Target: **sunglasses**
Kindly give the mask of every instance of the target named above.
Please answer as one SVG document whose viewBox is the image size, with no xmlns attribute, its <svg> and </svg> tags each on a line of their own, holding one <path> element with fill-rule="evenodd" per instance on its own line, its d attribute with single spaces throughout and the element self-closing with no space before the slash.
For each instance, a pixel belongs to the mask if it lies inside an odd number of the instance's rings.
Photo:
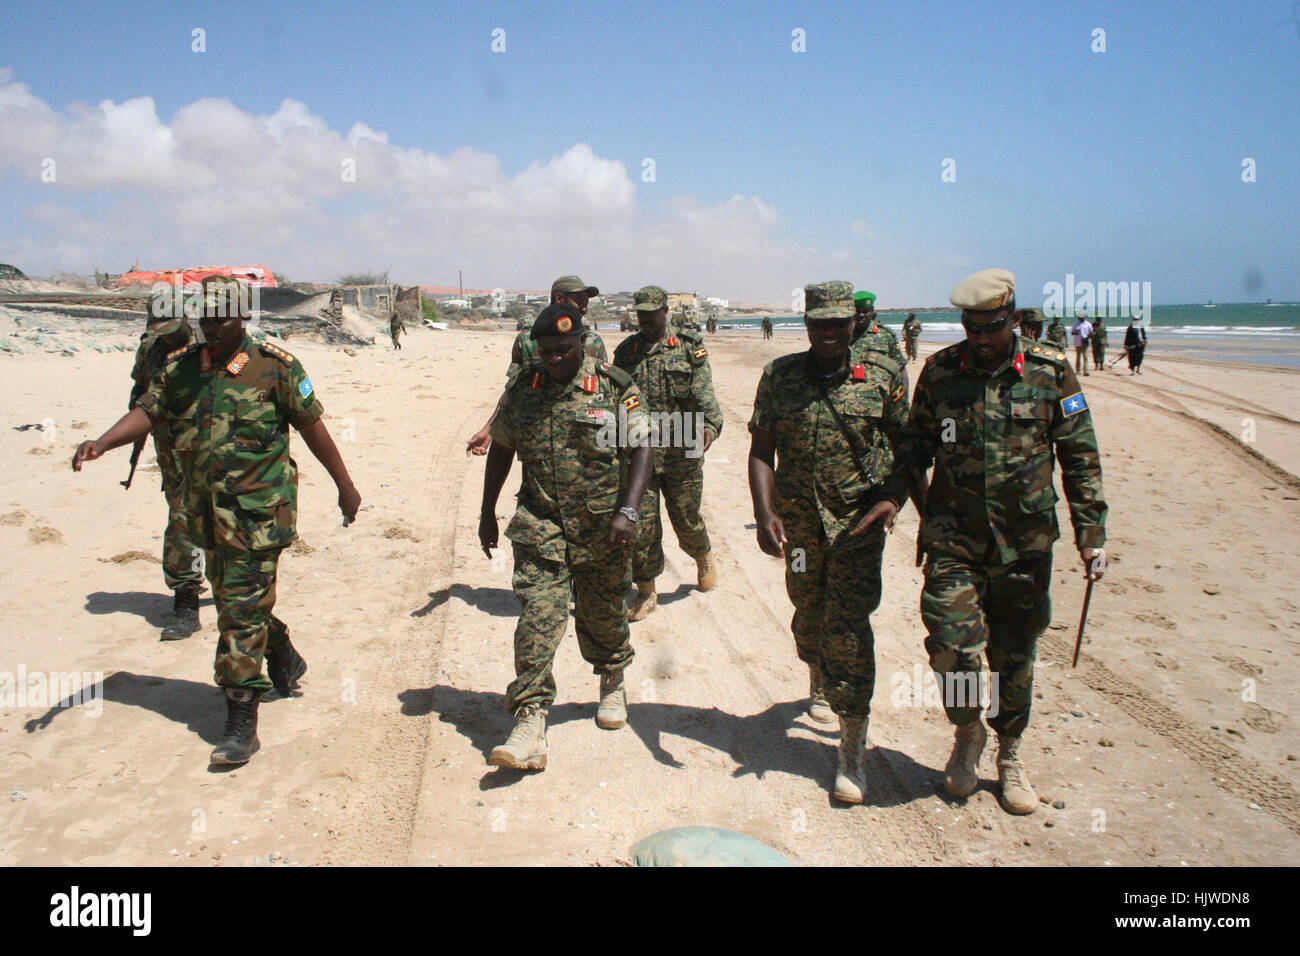
<svg viewBox="0 0 1300 956">
<path fill-rule="evenodd" d="M 990 335 L 1000 333 L 1011 321 L 1013 316 L 1007 315 L 1000 319 L 987 322 L 974 322 L 963 316 L 961 322 L 966 332 L 974 334 L 986 334 Z"/>
</svg>

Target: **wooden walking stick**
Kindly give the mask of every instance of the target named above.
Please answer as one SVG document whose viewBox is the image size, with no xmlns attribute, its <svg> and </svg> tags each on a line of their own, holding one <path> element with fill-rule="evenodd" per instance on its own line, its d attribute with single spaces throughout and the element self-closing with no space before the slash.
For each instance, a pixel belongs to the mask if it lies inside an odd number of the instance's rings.
<svg viewBox="0 0 1300 956">
<path fill-rule="evenodd" d="M 1072 669 L 1077 667 L 1085 625 L 1090 603 L 1094 582 L 1090 575 L 1088 580 L 1083 604 L 1080 619 L 1073 656 Z"/>
</svg>

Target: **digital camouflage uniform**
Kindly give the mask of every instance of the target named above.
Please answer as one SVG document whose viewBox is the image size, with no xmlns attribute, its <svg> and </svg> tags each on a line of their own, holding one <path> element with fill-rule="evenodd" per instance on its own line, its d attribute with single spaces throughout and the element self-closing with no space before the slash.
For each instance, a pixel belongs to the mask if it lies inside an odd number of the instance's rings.
<svg viewBox="0 0 1300 956">
<path fill-rule="evenodd" d="M 208 347 L 195 345 L 171 354 L 162 374 L 154 379 L 139 405 L 153 421 L 168 426 L 185 479 L 192 534 L 205 550 L 208 580 L 212 583 L 220 633 L 215 665 L 217 685 L 269 691 L 272 685 L 261 669 L 264 652 L 288 640 L 288 627 L 273 614 L 278 556 L 296 538 L 297 468 L 289 453 L 288 425 L 301 429 L 319 421 L 324 410 L 300 362 L 274 344 L 254 341 L 246 336 L 227 366 L 212 367 Z"/>
<path fill-rule="evenodd" d="M 836 715 L 867 718 L 875 682 L 874 639 L 869 617 L 879 604 L 885 531 L 879 522 L 857 537 L 848 535 L 854 524 L 879 497 L 908 413 L 906 371 L 882 352 L 869 350 L 863 358 L 851 357 L 849 372 L 823 386 L 811 351 L 787 355 L 768 363 L 761 377 L 749 427 L 773 434 L 777 456 L 773 503 L 786 531 L 786 587 L 795 610 L 791 625 L 800 659 L 820 670 L 821 684 Z M 864 477 L 829 406 L 838 412 L 870 477 Z"/>
<path fill-rule="evenodd" d="M 165 422 L 156 422 L 150 430 L 161 475 L 162 488 L 168 507 L 168 521 L 164 532 L 162 563 L 166 586 L 173 592 L 183 587 L 202 588 L 202 574 L 196 561 L 197 549 L 190 536 L 184 489 L 184 478 Z M 134 407 L 153 379 L 163 370 L 168 354 L 161 337 L 147 332 L 141 336 L 131 375 L 134 383 L 130 405 Z M 181 328 L 186 334 L 185 348 L 196 338 L 188 323 L 182 323 Z"/>
<path fill-rule="evenodd" d="M 551 706 L 557 693 L 551 665 L 567 625 L 571 583 L 575 598 L 575 626 L 580 652 L 598 674 L 618 673 L 633 657 L 623 599 L 631 583 L 630 548 L 609 545 L 611 522 L 628 479 L 629 455 L 617 437 L 621 409 L 629 432 L 649 429 L 639 390 L 624 372 L 587 355 L 571 381 L 556 384 L 541 370 L 513 376 L 491 429 L 492 440 L 515 451 L 524 468 L 517 509 L 505 532 L 513 546 L 514 564 L 513 589 L 523 608 L 513 636 L 516 677 L 507 690 L 506 704 L 513 714 L 528 705 Z"/>
<path fill-rule="evenodd" d="M 508 377 L 513 377 L 522 367 L 536 367 L 539 363 L 537 341 L 531 337 L 531 329 L 520 331 L 512 345 L 511 362 L 508 371 Z M 587 329 L 583 347 L 585 354 L 600 363 L 609 363 L 609 357 L 604 342 L 596 332 Z"/>
<path fill-rule="evenodd" d="M 867 354 L 873 352 L 886 356 L 901 367 L 905 364 L 905 359 L 894 332 L 877 319 L 873 318 L 870 323 L 856 331 L 850 345 L 851 351 L 855 357 L 852 361 L 859 362 L 864 361 Z"/>
<path fill-rule="evenodd" d="M 918 354 L 917 344 L 922 328 L 921 323 L 916 318 L 908 318 L 903 325 L 906 355 L 909 360 L 914 360 Z"/>
<path fill-rule="evenodd" d="M 1089 410 L 1064 352 L 1028 342 L 1016 335 L 1013 356 L 995 373 L 981 371 L 965 341 L 945 348 L 927 358 L 914 393 L 910 419 L 896 459 L 898 469 L 914 479 L 934 463 L 921 534 L 928 555 L 921 609 L 928 636 L 925 644 L 941 687 L 957 685 L 944 675 L 979 673 L 982 654 L 987 654 L 990 670 L 998 675 L 998 713 L 988 721 L 999 733 L 1018 738 L 1029 722 L 1037 638 L 1050 622 L 1051 549 L 1059 535 L 1052 478 L 1054 461 L 1059 460 L 1078 547 L 1103 547 L 1105 512 L 1099 455 Z M 979 705 L 957 707 L 954 699 L 944 700 L 951 722 L 963 726 L 979 715 Z"/>
<path fill-rule="evenodd" d="M 712 550 L 701 511 L 704 457 L 695 453 L 702 447 L 704 429 L 718 436 L 724 424 L 715 393 L 706 349 L 698 332 L 669 330 L 658 343 L 649 343 L 640 331 L 622 342 L 615 351 L 614 365 L 628 373 L 638 386 L 653 424 L 660 421 L 656 413 L 681 414 L 669 427 L 657 427 L 654 473 L 641 500 L 633 560 L 633 581 L 651 581 L 664 571 L 663 530 L 660 512 L 661 491 L 681 549 L 696 560 Z M 691 445 L 688 449 L 682 440 L 686 430 L 690 431 Z"/>
</svg>

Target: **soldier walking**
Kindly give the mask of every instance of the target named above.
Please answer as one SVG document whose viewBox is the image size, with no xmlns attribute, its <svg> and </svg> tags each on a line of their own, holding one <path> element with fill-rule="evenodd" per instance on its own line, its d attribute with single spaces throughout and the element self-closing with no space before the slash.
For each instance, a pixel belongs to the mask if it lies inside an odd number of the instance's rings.
<svg viewBox="0 0 1300 956">
<path fill-rule="evenodd" d="M 1059 316 L 1055 316 L 1052 322 L 1048 327 L 1045 334 L 1047 343 L 1058 348 L 1063 352 L 1066 350 L 1067 338 L 1067 332 Z"/>
<path fill-rule="evenodd" d="M 296 538 L 297 469 L 289 453 L 288 425 L 293 425 L 336 483 L 345 525 L 355 518 L 361 500 L 322 418 L 323 407 L 301 363 L 273 343 L 252 341 L 243 325 L 248 316 L 245 300 L 234 279 L 205 282 L 201 331 L 205 341 L 173 353 L 133 409 L 97 440 L 80 443 L 71 465 L 75 471 L 113 449 L 143 436 L 160 423 L 169 430 L 184 478 L 189 516 L 206 558 L 206 571 L 213 588 L 220 632 L 215 661 L 215 682 L 225 690 L 228 720 L 210 760 L 216 765 L 245 764 L 260 745 L 257 735 L 259 698 L 272 687 L 287 698 L 308 667 L 289 639 L 288 626 L 273 614 L 279 554 Z"/>
<path fill-rule="evenodd" d="M 546 716 L 557 695 L 551 665 L 567 624 L 572 589 L 579 650 L 600 677 L 597 725 L 616 730 L 627 721 L 623 672 L 633 657 L 624 600 L 631 583 L 631 549 L 635 539 L 638 508 L 654 464 L 641 392 L 626 373 L 583 353 L 583 312 L 565 301 L 544 308 L 532 329 L 542 367 L 515 376 L 507 387 L 494 422 L 485 472 L 478 540 L 488 557 L 499 542 L 495 506 L 517 453 L 524 467 L 516 512 L 506 531 L 514 554 L 513 589 L 523 608 L 514 633 L 515 680 L 507 688 L 506 703 L 517 723 L 507 742 L 491 751 L 489 764 L 520 769 L 545 769 L 547 759 Z"/>
<path fill-rule="evenodd" d="M 185 639 L 200 629 L 199 598 L 204 588 L 202 571 L 197 559 L 201 552 L 191 539 L 181 466 L 174 449 L 170 432 L 163 421 L 151 426 L 151 433 L 162 480 L 162 488 L 168 508 L 168 521 L 164 532 L 162 562 L 165 584 L 173 593 L 173 616 L 161 630 L 161 640 Z M 128 408 L 134 408 L 155 376 L 163 370 L 168 355 L 188 347 L 197 338 L 184 313 L 183 303 L 173 287 L 151 295 L 145 331 L 138 346 L 132 371 L 133 383 Z"/>
<path fill-rule="evenodd" d="M 810 717 L 825 723 L 839 716 L 841 732 L 834 797 L 847 803 L 862 803 L 866 786 L 865 760 L 870 708 L 875 679 L 874 637 L 869 618 L 880 602 L 882 558 L 888 521 L 867 528 L 860 523 L 869 507 L 888 493 L 898 502 L 906 498 L 906 481 L 895 478 L 892 490 L 885 483 L 908 412 L 906 371 L 882 351 L 849 349 L 855 311 L 851 283 L 836 281 L 805 286 L 805 323 L 811 348 L 770 361 L 760 379 L 750 424 L 749 483 L 757 526 L 758 545 L 765 553 L 786 559 L 786 590 L 795 609 L 791 625 L 798 655 L 810 668 Z"/>
<path fill-rule="evenodd" d="M 914 362 L 918 356 L 918 341 L 923 327 L 914 313 L 909 313 L 903 327 L 906 354 L 909 363 Z"/>
<path fill-rule="evenodd" d="M 1059 460 L 1079 553 L 1087 576 L 1098 581 L 1104 570 L 1105 514 L 1099 455 L 1088 406 L 1064 351 L 1026 343 L 1016 333 L 1013 274 L 994 268 L 974 274 L 957 285 L 949 300 L 961 310 L 966 339 L 928 357 L 918 381 L 904 439 L 897 452 L 894 475 L 916 483 L 933 462 L 934 470 L 922 526 L 922 543 L 928 553 L 920 611 L 928 634 L 925 645 L 942 691 L 948 719 L 956 726 L 954 747 L 945 769 L 944 786 L 953 796 L 966 797 L 978 786 L 978 762 L 987 739 L 977 689 L 986 653 L 999 708 L 988 721 L 998 735 L 997 765 L 1002 808 L 1013 814 L 1031 814 L 1039 803 L 1022 764 L 1019 744 L 1030 719 L 1037 640 L 1049 623 L 1053 542 L 1059 537 L 1052 463 Z M 875 505 L 865 521 L 892 521 L 901 497 Z"/>
<path fill-rule="evenodd" d="M 1094 368 L 1098 371 L 1102 371 L 1106 348 L 1108 347 L 1107 332 L 1104 320 L 1101 316 L 1097 316 L 1090 339 Z"/>
<path fill-rule="evenodd" d="M 390 336 L 395 350 L 401 350 L 400 337 L 401 333 L 405 331 L 405 326 L 396 308 L 394 308 L 391 314 L 390 321 Z"/>
<path fill-rule="evenodd" d="M 868 351 L 874 351 L 887 356 L 901 367 L 905 365 L 904 355 L 892 330 L 879 321 L 875 308 L 876 295 L 868 290 L 860 290 L 854 293 L 853 301 L 855 312 L 851 347 L 861 359 Z"/>
<path fill-rule="evenodd" d="M 636 543 L 633 554 L 632 570 L 637 596 L 627 619 L 641 621 L 658 606 L 655 579 L 664 570 L 663 529 L 660 513 L 661 492 L 680 547 L 697 562 L 697 582 L 701 591 L 713 590 L 717 580 L 707 528 L 700 513 L 703 489 L 703 456 L 720 433 L 724 422 L 713 386 L 707 351 L 699 334 L 691 330 L 669 331 L 667 292 L 658 286 L 646 286 L 634 293 L 634 304 L 640 331 L 623 341 L 614 352 L 614 365 L 626 372 L 638 386 L 651 418 L 655 471 L 641 500 Z"/>
<path fill-rule="evenodd" d="M 771 317 L 766 316 L 762 318 L 760 325 L 764 340 L 771 339 L 773 335 L 773 322 Z"/>
</svg>

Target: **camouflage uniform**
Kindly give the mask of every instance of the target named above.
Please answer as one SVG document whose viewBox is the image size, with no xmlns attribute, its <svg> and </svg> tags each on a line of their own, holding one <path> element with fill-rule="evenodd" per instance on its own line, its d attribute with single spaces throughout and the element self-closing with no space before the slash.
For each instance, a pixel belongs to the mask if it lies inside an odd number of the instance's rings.
<svg viewBox="0 0 1300 956">
<path fill-rule="evenodd" d="M 1048 327 L 1045 334 L 1046 342 L 1064 351 L 1067 344 L 1067 333 L 1065 328 L 1058 318 L 1054 320 Z"/>
<path fill-rule="evenodd" d="M 711 370 L 702 338 L 695 332 L 669 330 L 661 341 L 652 344 L 639 332 L 623 341 L 615 351 L 614 364 L 634 379 L 650 413 L 681 413 L 682 421 L 702 415 L 703 427 L 691 426 L 692 449 L 702 448 L 704 429 L 720 436 L 724 421 L 713 387 Z M 681 549 L 696 560 L 711 552 L 710 540 L 700 511 L 703 491 L 703 456 L 688 457 L 681 424 L 675 423 L 671 434 L 664 429 L 656 446 L 654 474 L 641 500 L 633 560 L 633 581 L 651 581 L 663 572 L 665 560 L 662 544 L 663 531 L 660 510 L 661 490 Z M 675 447 L 658 447 L 666 443 Z"/>
<path fill-rule="evenodd" d="M 519 332 L 512 346 L 511 361 L 508 371 L 508 377 L 513 377 L 521 368 L 538 366 L 538 345 L 536 340 L 531 337 L 531 329 Z M 588 329 L 583 345 L 585 354 L 600 363 L 609 363 L 609 358 L 605 344 L 597 333 Z"/>
<path fill-rule="evenodd" d="M 403 322 L 398 313 L 394 311 L 390 319 L 390 335 L 395 350 L 399 350 L 401 347 L 399 339 L 401 333 L 405 331 L 405 327 Z"/>
<path fill-rule="evenodd" d="M 909 361 L 917 359 L 918 354 L 917 344 L 922 328 L 921 323 L 913 317 L 909 317 L 904 323 L 903 328 L 906 355 Z"/>
<path fill-rule="evenodd" d="M 1050 621 L 1051 548 L 1059 536 L 1052 479 L 1054 459 L 1060 461 L 1078 548 L 1103 547 L 1105 512 L 1099 455 L 1090 415 L 1065 353 L 1025 341 L 1017 334 L 1011 358 L 993 374 L 981 370 L 965 341 L 930 355 L 919 378 L 904 439 L 898 450 L 896 468 L 914 480 L 934 463 L 921 535 L 928 556 L 921 607 L 931 664 L 943 687 L 957 686 L 947 675 L 979 673 L 982 654 L 987 653 L 990 670 L 998 675 L 998 713 L 988 721 L 999 733 L 1018 738 L 1029 722 L 1037 638 Z M 979 715 L 979 705 L 957 707 L 953 699 L 944 700 L 950 720 L 961 727 Z"/>
<path fill-rule="evenodd" d="M 551 665 L 567 624 L 571 582 L 575 593 L 576 630 L 580 652 L 598 674 L 617 674 L 633 657 L 623 600 L 631 582 L 630 548 L 609 546 L 610 524 L 627 481 L 628 458 L 615 433 L 620 417 L 626 416 L 627 430 L 649 428 L 639 391 L 626 373 L 586 355 L 572 381 L 556 384 L 542 371 L 516 375 L 508 385 L 491 432 L 494 442 L 516 451 L 524 469 L 517 510 L 504 534 L 513 542 L 514 566 L 513 588 L 523 608 L 514 635 L 516 679 L 508 686 L 506 704 L 513 714 L 528 705 L 551 706 L 557 693 Z"/>
<path fill-rule="evenodd" d="M 195 565 L 197 549 L 189 533 L 189 520 L 185 505 L 184 478 L 165 422 L 156 422 L 150 430 L 161 475 L 162 488 L 168 507 L 168 521 L 164 532 L 162 562 L 166 586 L 174 592 L 182 588 L 201 589 L 202 573 Z M 134 382 L 130 405 L 134 407 L 151 382 L 163 369 L 169 352 L 164 351 L 163 337 L 146 332 L 141 338 L 131 375 Z M 181 329 L 186 333 L 186 346 L 194 341 L 195 336 L 189 324 L 182 322 Z"/>
<path fill-rule="evenodd" d="M 139 405 L 153 421 L 168 426 L 184 476 L 192 535 L 203 546 L 218 613 L 220 637 L 214 666 L 217 685 L 267 691 L 273 685 L 262 672 L 263 653 L 288 641 L 288 627 L 273 614 L 278 556 L 296 538 L 297 468 L 289 453 L 288 424 L 300 429 L 318 422 L 324 410 L 300 362 L 272 343 L 254 342 L 247 334 L 228 365 L 213 369 L 208 347 L 195 345 L 171 354 L 162 374 L 154 379 Z"/>
<path fill-rule="evenodd" d="M 873 352 L 886 356 L 901 367 L 906 364 L 904 355 L 898 344 L 897 337 L 888 327 L 873 318 L 869 324 L 856 331 L 850 346 L 854 362 L 865 362 L 868 354 Z"/>
<path fill-rule="evenodd" d="M 795 610 L 791 625 L 800 659 L 821 671 L 821 684 L 836 715 L 862 718 L 868 716 L 875 682 L 874 637 L 868 616 L 879 606 L 885 532 L 880 523 L 855 538 L 847 533 L 884 490 L 881 480 L 890 473 L 895 443 L 899 440 L 908 414 L 906 370 L 882 352 L 868 350 L 862 358 L 851 355 L 849 374 L 822 385 L 811 351 L 787 355 L 768 363 L 760 379 L 749 429 L 773 434 L 777 455 L 773 503 L 786 531 L 787 591 Z M 830 408 L 839 413 L 870 476 L 865 479 Z"/>
</svg>

